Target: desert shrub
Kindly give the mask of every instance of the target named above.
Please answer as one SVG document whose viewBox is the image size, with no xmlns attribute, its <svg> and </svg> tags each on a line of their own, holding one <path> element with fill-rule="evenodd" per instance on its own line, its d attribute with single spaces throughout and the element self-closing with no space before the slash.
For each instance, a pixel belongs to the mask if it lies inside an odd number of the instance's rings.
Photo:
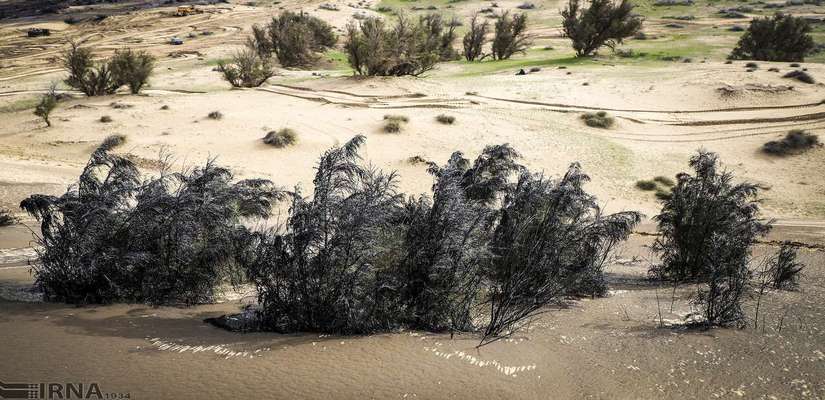
<svg viewBox="0 0 825 400">
<path fill-rule="evenodd" d="M 95 63 L 90 49 L 79 47 L 75 42 L 70 42 L 70 47 L 62 55 L 60 60 L 64 68 L 68 71 L 69 75 L 65 82 L 69 86 L 82 92 L 88 96 L 94 96 L 105 95 L 114 93 L 120 86 L 116 80 L 109 64 L 105 62 Z"/>
<path fill-rule="evenodd" d="M 807 21 L 801 17 L 795 17 L 777 12 L 773 17 L 757 18 L 753 19 L 729 57 L 733 59 L 748 59 L 768 61 L 803 61 L 805 56 L 815 48 L 815 44 L 810 34 L 811 29 Z"/>
<path fill-rule="evenodd" d="M 61 196 L 33 195 L 21 202 L 21 207 L 40 222 L 40 234 L 36 238 L 39 256 L 33 267 L 36 285 L 48 300 L 75 303 L 142 302 L 154 304 L 173 303 L 191 304 L 212 300 L 214 286 L 234 273 L 234 259 L 246 229 L 239 223 L 242 218 L 267 216 L 277 193 L 269 181 L 251 180 L 232 183 L 232 172 L 210 163 L 179 173 L 162 172 L 159 176 L 142 179 L 136 166 L 127 159 L 110 153 L 102 146 L 94 152 L 76 184 Z"/>
<path fill-rule="evenodd" d="M 720 258 L 708 259 L 707 268 L 706 286 L 699 286 L 691 300 L 692 304 L 700 309 L 705 325 L 727 326 L 733 324 L 744 326 L 745 317 L 742 306 L 749 293 L 749 282 L 752 277 L 752 273 L 747 266 L 747 262 L 737 262 L 729 263 Z M 718 236 L 711 240 L 711 244 L 718 246 L 723 250 L 716 253 L 716 257 L 725 257 L 725 250 L 736 247 L 735 243 L 726 242 L 722 237 Z"/>
<path fill-rule="evenodd" d="M 155 58 L 144 51 L 136 52 L 129 49 L 116 51 L 114 55 L 109 62 L 110 68 L 115 82 L 118 86 L 127 85 L 132 94 L 138 94 L 146 84 L 154 68 Z"/>
<path fill-rule="evenodd" d="M 357 74 L 373 76 L 402 76 L 407 75 L 418 76 L 430 70 L 447 54 L 455 54 L 451 44 L 455 37 L 454 24 L 450 24 L 450 29 L 444 31 L 442 19 L 431 15 L 418 17 L 417 22 L 413 22 L 403 15 L 398 16 L 395 26 L 389 28 L 382 19 L 371 17 L 348 25 L 344 48 L 348 56 L 348 62 Z"/>
<path fill-rule="evenodd" d="M 464 58 L 468 61 L 473 61 L 484 58 L 483 51 L 483 47 L 487 33 L 489 29 L 489 24 L 486 20 L 480 22 L 479 13 L 474 13 L 470 20 L 470 26 L 463 39 L 463 52 Z"/>
<path fill-rule="evenodd" d="M 439 114 L 441 115 L 436 116 L 436 120 L 440 123 L 449 125 L 454 124 L 455 120 L 454 116 L 443 114 Z"/>
<path fill-rule="evenodd" d="M 783 75 L 783 78 L 795 79 L 803 83 L 812 84 L 816 83 L 816 81 L 810 74 L 805 71 L 799 70 L 795 70 L 787 73 Z"/>
<path fill-rule="evenodd" d="M 675 182 L 671 178 L 664 176 L 657 176 L 653 178 L 653 182 L 654 181 L 667 187 L 671 187 L 675 185 Z"/>
<path fill-rule="evenodd" d="M 801 272 L 805 267 L 803 264 L 797 261 L 797 247 L 788 242 L 784 242 L 780 247 L 777 253 L 767 260 L 767 283 L 772 287 L 776 289 L 786 289 L 791 290 L 797 288 L 799 284 L 799 279 Z"/>
<path fill-rule="evenodd" d="M 247 48 L 237 52 L 233 55 L 231 64 L 227 64 L 222 61 L 218 63 L 218 69 L 223 75 L 224 79 L 234 87 L 257 87 L 263 84 L 268 79 L 274 75 L 274 73 L 268 59 L 262 58 L 252 49 Z"/>
<path fill-rule="evenodd" d="M 402 122 L 401 122 L 397 120 L 386 120 L 383 126 L 383 131 L 387 133 L 397 133 L 401 131 L 402 129 Z"/>
<path fill-rule="evenodd" d="M 264 143 L 275 147 L 280 148 L 292 145 L 297 142 L 297 133 L 293 130 L 288 128 L 284 128 L 277 131 L 270 131 L 263 139 Z"/>
<path fill-rule="evenodd" d="M 263 36 L 253 30 L 253 40 L 258 40 L 261 47 L 269 45 L 272 52 L 276 57 L 281 65 L 285 67 L 298 67 L 311 65 L 318 59 L 316 53 L 335 45 L 337 38 L 331 26 L 321 19 L 302 12 L 298 13 L 286 11 L 279 16 L 273 17 L 267 28 L 269 38 L 265 41 L 259 39 Z"/>
<path fill-rule="evenodd" d="M 788 132 L 785 137 L 778 141 L 769 141 L 762 146 L 762 151 L 771 155 L 782 156 L 792 154 L 798 154 L 807 150 L 819 144 L 818 136 L 800 129 L 795 129 Z"/>
<path fill-rule="evenodd" d="M 626 0 L 622 0 L 617 4 L 610 0 L 591 0 L 589 8 L 582 8 L 580 0 L 570 0 L 566 8 L 562 11 L 564 35 L 571 39 L 573 47 L 576 52 L 577 56 L 588 56 L 603 46 L 614 49 L 617 44 L 621 44 L 625 38 L 634 37 L 642 28 L 642 18 L 633 13 L 633 4 Z"/>
<path fill-rule="evenodd" d="M 122 145 L 126 142 L 126 136 L 121 134 L 114 134 L 106 137 L 101 144 L 100 148 L 106 151 L 113 149 Z"/>
<path fill-rule="evenodd" d="M 638 180 L 635 185 L 638 189 L 646 191 L 650 191 L 655 190 L 657 186 L 655 181 L 647 180 Z"/>
<path fill-rule="evenodd" d="M 657 189 L 654 195 L 657 199 L 663 201 L 670 200 L 672 197 L 672 192 L 671 190 L 663 189 L 659 188 L 661 189 Z"/>
<path fill-rule="evenodd" d="M 745 64 L 745 67 L 751 69 L 756 69 L 758 68 L 758 64 L 754 62 L 749 62 Z"/>
<path fill-rule="evenodd" d="M 752 244 L 770 229 L 770 224 L 758 220 L 757 186 L 747 183 L 733 184 L 733 174 L 727 171 L 720 171 L 718 158 L 716 154 L 701 150 L 689 160 L 695 175 L 679 174 L 677 184 L 673 187 L 671 197 L 663 201 L 661 213 L 655 217 L 661 236 L 654 241 L 653 249 L 661 257 L 661 264 L 652 267 L 650 272 L 654 276 L 678 282 L 692 280 L 706 281 L 716 274 L 720 274 L 713 279 L 733 279 L 730 284 L 737 284 L 742 265 L 746 270 Z"/>
<path fill-rule="evenodd" d="M 11 213 L 11 211 L 5 208 L 0 208 L 0 227 L 15 225 L 18 221 L 16 217 Z"/>
<path fill-rule="evenodd" d="M 56 87 L 53 83 L 50 87 L 47 92 L 42 95 L 39 102 L 36 106 L 33 114 L 41 118 L 42 118 L 48 127 L 51 127 L 50 117 L 51 113 L 57 106 L 58 100 L 58 96 L 56 92 Z"/>
<path fill-rule="evenodd" d="M 99 122 L 104 123 L 109 123 L 113 121 L 114 120 L 110 117 L 112 116 L 105 115 L 100 117 Z"/>
<path fill-rule="evenodd" d="M 495 59 L 499 60 L 508 59 L 513 55 L 517 53 L 524 53 L 529 45 L 532 43 L 532 39 L 527 33 L 527 14 L 519 14 L 511 15 L 507 10 L 496 19 L 494 36 L 491 49 L 491 56 Z"/>
<path fill-rule="evenodd" d="M 592 112 L 588 112 L 584 114 L 580 117 L 588 126 L 593 127 L 607 129 L 613 126 L 615 122 L 615 119 L 604 111 L 599 111 L 594 113 Z"/>
<path fill-rule="evenodd" d="M 208 112 L 207 118 L 214 120 L 220 120 L 223 118 L 223 114 L 219 111 L 213 111 L 209 113 Z"/>
<path fill-rule="evenodd" d="M 392 220 L 402 199 L 395 189 L 395 175 L 382 173 L 360 164 L 357 152 L 365 139 L 359 135 L 343 146 L 328 150 L 321 158 L 316 171 L 313 196 L 304 199 L 297 190 L 293 195 L 287 219 L 282 229 L 251 234 L 251 245 L 244 257 L 248 275 L 257 288 L 261 319 L 264 329 L 279 331 L 312 331 L 354 333 L 393 328 L 398 314 L 386 309 L 393 305 L 394 289 L 383 284 L 394 250 L 384 245 Z"/>
</svg>

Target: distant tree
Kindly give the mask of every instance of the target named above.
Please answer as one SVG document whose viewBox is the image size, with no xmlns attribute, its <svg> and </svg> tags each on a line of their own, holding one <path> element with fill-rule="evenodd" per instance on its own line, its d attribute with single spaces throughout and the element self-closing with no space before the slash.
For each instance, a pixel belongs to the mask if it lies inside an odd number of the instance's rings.
<svg viewBox="0 0 825 400">
<path fill-rule="evenodd" d="M 69 76 L 65 81 L 66 85 L 81 91 L 88 96 L 95 96 L 113 94 L 118 89 L 119 85 L 114 76 L 108 63 L 104 62 L 98 63 L 94 62 L 91 50 L 87 48 L 82 48 L 74 42 L 70 42 L 70 47 L 61 55 L 61 62 L 64 68 L 69 72 Z"/>
<path fill-rule="evenodd" d="M 337 38 L 331 26 L 321 19 L 302 12 L 298 13 L 286 11 L 279 16 L 273 17 L 268 27 L 269 39 L 265 41 L 260 31 L 253 30 L 253 41 L 257 43 L 256 48 L 260 49 L 267 45 L 283 67 L 297 67 L 310 65 L 317 60 L 316 53 L 335 45 Z M 259 50 L 259 56 L 263 56 L 267 52 Z"/>
<path fill-rule="evenodd" d="M 395 25 L 389 28 L 381 18 L 368 18 L 348 26 L 344 47 L 350 64 L 357 74 L 373 76 L 402 76 L 407 75 L 418 76 L 432 69 L 451 45 L 450 30 L 443 34 L 443 22 L 427 16 L 421 17 L 416 24 L 403 15 L 399 15 Z"/>
<path fill-rule="evenodd" d="M 570 0 L 567 6 L 561 13 L 563 20 L 563 27 L 564 35 L 571 39 L 573 47 L 578 57 L 590 55 L 601 47 L 606 46 L 612 49 L 618 44 L 622 43 L 624 38 L 631 37 L 641 29 L 642 20 L 640 16 L 633 14 L 634 5 L 627 0 L 622 0 L 617 4 L 610 0 L 591 0 L 589 8 L 582 8 L 580 0 Z"/>
<path fill-rule="evenodd" d="M 517 53 L 524 53 L 532 40 L 527 33 L 527 14 L 521 14 L 511 15 L 509 11 L 505 11 L 496 19 L 495 26 L 495 32 L 492 44 L 491 54 L 494 59 L 501 60 L 508 59 L 513 55 Z"/>
<path fill-rule="evenodd" d="M 154 68 L 155 58 L 144 51 L 136 52 L 130 49 L 116 51 L 114 55 L 109 62 L 113 77 L 118 86 L 124 85 L 128 86 L 132 94 L 138 94 L 146 84 Z"/>
<path fill-rule="evenodd" d="M 234 54 L 231 63 L 219 62 L 218 67 L 219 71 L 223 74 L 224 79 L 234 87 L 258 87 L 275 74 L 268 59 L 262 59 L 254 49 L 246 48 L 239 51 Z"/>
<path fill-rule="evenodd" d="M 489 28 L 489 24 L 486 20 L 482 22 L 479 21 L 480 18 L 479 13 L 474 13 L 470 20 L 470 24 L 468 32 L 464 35 L 463 42 L 464 58 L 468 61 L 474 61 L 483 58 L 482 50 Z"/>
<path fill-rule="evenodd" d="M 35 108 L 34 115 L 42 118 L 48 127 L 51 127 L 50 117 L 51 113 L 57 106 L 58 100 L 58 96 L 56 92 L 56 84 L 52 84 L 46 93 L 42 95 L 39 102 Z"/>
<path fill-rule="evenodd" d="M 805 56 L 809 54 L 816 46 L 810 33 L 812 28 L 804 18 L 778 13 L 772 17 L 758 18 L 752 20 L 749 26 L 730 55 L 730 59 L 747 59 L 769 61 L 803 61 Z"/>
</svg>

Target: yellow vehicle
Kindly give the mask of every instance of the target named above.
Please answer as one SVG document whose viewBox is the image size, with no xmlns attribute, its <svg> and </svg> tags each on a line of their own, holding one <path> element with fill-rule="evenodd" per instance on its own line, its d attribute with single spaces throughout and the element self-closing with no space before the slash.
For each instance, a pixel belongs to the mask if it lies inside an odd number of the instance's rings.
<svg viewBox="0 0 825 400">
<path fill-rule="evenodd" d="M 195 14 L 196 10 L 194 6 L 188 5 L 186 6 L 178 6 L 174 16 L 180 17 Z"/>
</svg>

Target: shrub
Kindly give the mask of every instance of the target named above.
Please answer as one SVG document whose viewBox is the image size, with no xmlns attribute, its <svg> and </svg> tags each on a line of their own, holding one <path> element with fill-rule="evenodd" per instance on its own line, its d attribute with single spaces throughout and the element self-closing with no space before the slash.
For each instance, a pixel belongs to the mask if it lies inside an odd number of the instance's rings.
<svg viewBox="0 0 825 400">
<path fill-rule="evenodd" d="M 115 83 L 119 86 L 126 85 L 128 86 L 132 94 L 138 94 L 146 84 L 154 68 L 155 58 L 144 51 L 136 52 L 129 49 L 116 51 L 109 63 Z"/>
<path fill-rule="evenodd" d="M 604 45 L 613 50 L 617 44 L 621 44 L 625 38 L 632 37 L 641 31 L 642 23 L 642 18 L 632 13 L 634 7 L 628 0 L 622 0 L 617 5 L 611 0 L 591 0 L 588 8 L 582 8 L 579 0 L 570 0 L 567 6 L 562 12 L 564 35 L 571 39 L 573 47 L 576 52 L 577 56 L 588 56 Z"/>
<path fill-rule="evenodd" d="M 0 208 L 0 227 L 9 226 L 16 224 L 18 220 L 11 212 L 10 210 L 4 208 Z"/>
<path fill-rule="evenodd" d="M 212 300 L 214 286 L 235 272 L 235 259 L 246 229 L 240 223 L 241 218 L 268 216 L 272 201 L 280 195 L 267 180 L 250 180 L 233 183 L 231 172 L 210 162 L 180 173 L 164 172 L 159 176 L 142 179 L 136 166 L 127 159 L 110 153 L 102 146 L 92 154 L 77 183 L 61 196 L 33 195 L 22 202 L 21 207 L 40 222 L 40 234 L 36 238 L 39 256 L 33 267 L 36 287 L 43 291 L 46 300 L 74 303 L 146 302 L 151 304 L 180 303 L 193 304 Z"/>
<path fill-rule="evenodd" d="M 100 146 L 101 149 L 108 151 L 122 145 L 126 142 L 126 136 L 119 134 L 114 134 L 106 137 Z"/>
<path fill-rule="evenodd" d="M 374 17 L 366 18 L 359 22 L 348 25 L 344 48 L 347 53 L 350 66 L 360 75 L 377 76 L 402 76 L 407 75 L 418 76 L 432 69 L 446 52 L 452 52 L 453 28 L 444 33 L 438 29 L 440 19 L 428 16 L 421 16 L 415 24 L 402 15 L 398 15 L 395 27 L 387 27 L 383 20 Z"/>
<path fill-rule="evenodd" d="M 527 35 L 527 14 L 521 14 L 511 15 L 507 10 L 496 19 L 495 25 L 495 31 L 491 49 L 491 56 L 495 59 L 499 60 L 508 59 L 513 55 L 517 53 L 524 53 L 532 41 L 531 37 Z"/>
<path fill-rule="evenodd" d="M 804 83 L 813 84 L 817 82 L 810 74 L 804 71 L 799 70 L 795 70 L 787 73 L 783 75 L 783 78 L 795 79 Z"/>
<path fill-rule="evenodd" d="M 664 176 L 657 176 L 653 178 L 653 182 L 654 181 L 663 185 L 667 187 L 671 187 L 675 185 L 675 183 L 671 178 Z"/>
<path fill-rule="evenodd" d="M 104 123 L 109 123 L 113 121 L 113 120 L 110 116 L 106 115 L 100 117 L 99 122 Z"/>
<path fill-rule="evenodd" d="M 274 75 L 274 73 L 268 59 L 263 59 L 253 50 L 247 48 L 237 52 L 233 56 L 231 64 L 225 64 L 222 60 L 218 65 L 218 69 L 223 75 L 224 79 L 234 87 L 257 87 L 263 84 L 268 79 Z"/>
<path fill-rule="evenodd" d="M 657 189 L 654 195 L 658 200 L 662 201 L 666 201 L 671 199 L 672 198 L 672 194 L 671 190 L 661 189 Z"/>
<path fill-rule="evenodd" d="M 42 95 L 39 102 L 35 108 L 34 115 L 42 118 L 48 127 L 51 127 L 51 123 L 49 118 L 51 113 L 57 106 L 58 100 L 58 96 L 56 92 L 56 85 L 52 84 L 46 93 Z"/>
<path fill-rule="evenodd" d="M 752 20 L 747 30 L 742 36 L 729 57 L 733 59 L 748 59 L 768 61 L 803 61 L 805 56 L 815 48 L 815 44 L 810 34 L 811 29 L 805 18 L 778 13 L 772 17 L 756 18 Z"/>
<path fill-rule="evenodd" d="M 463 44 L 464 56 L 467 61 L 481 60 L 485 57 L 482 52 L 486 36 L 489 29 L 489 24 L 487 21 L 479 22 L 479 13 L 474 13 L 472 17 L 471 17 L 469 29 L 463 39 Z"/>
<path fill-rule="evenodd" d="M 749 62 L 745 64 L 745 67 L 748 68 L 752 69 L 756 69 L 758 68 L 758 64 L 754 62 Z"/>
<path fill-rule="evenodd" d="M 287 67 L 299 67 L 311 65 L 318 59 L 316 53 L 335 45 L 337 38 L 331 26 L 321 19 L 302 12 L 296 13 L 289 11 L 285 11 L 278 17 L 273 17 L 268 27 L 268 40 L 262 41 L 263 36 L 260 31 L 256 33 L 253 29 L 253 40 L 258 42 L 258 47 L 268 47 L 275 55 L 282 66 Z"/>
<path fill-rule="evenodd" d="M 436 117 L 436 120 L 440 123 L 450 125 L 454 123 L 455 121 L 455 117 L 450 115 L 442 114 L 441 114 Z"/>
<path fill-rule="evenodd" d="M 270 131 L 263 139 L 263 143 L 279 148 L 281 148 L 292 145 L 297 142 L 297 133 L 293 130 L 288 128 L 284 128 L 278 131 Z"/>
<path fill-rule="evenodd" d="M 771 155 L 782 156 L 792 154 L 799 154 L 819 144 L 819 140 L 817 135 L 809 133 L 800 129 L 795 129 L 788 132 L 784 138 L 778 141 L 769 141 L 762 146 L 762 151 Z"/>
<path fill-rule="evenodd" d="M 593 127 L 607 129 L 613 126 L 615 122 L 614 118 L 610 116 L 604 111 L 599 111 L 594 113 L 590 112 L 583 114 L 580 118 L 584 121 L 587 126 Z"/>
<path fill-rule="evenodd" d="M 755 199 L 758 190 L 755 185 L 747 183 L 734 184 L 732 173 L 720 170 L 717 154 L 701 150 L 689 161 L 696 175 L 680 174 L 676 185 L 672 189 L 671 197 L 663 201 L 661 213 L 655 217 L 661 236 L 654 241 L 653 249 L 661 257 L 661 264 L 651 267 L 651 275 L 679 282 L 688 280 L 733 279 L 729 284 L 738 284 L 740 269 L 747 267 L 751 244 L 770 229 L 770 224 L 758 220 L 758 203 Z"/>
<path fill-rule="evenodd" d="M 389 133 L 397 133 L 401 131 L 402 127 L 402 125 L 400 121 L 396 120 L 386 120 L 383 127 L 384 132 Z"/>
<path fill-rule="evenodd" d="M 457 18 L 453 18 L 448 22 L 445 23 L 441 15 L 434 13 L 430 13 L 419 18 L 419 24 L 424 33 L 425 39 L 425 47 L 434 49 L 438 53 L 439 61 L 447 61 L 459 59 L 460 57 L 453 46 L 456 36 L 455 30 L 461 23 Z"/>
<path fill-rule="evenodd" d="M 650 191 L 655 190 L 657 186 L 655 181 L 648 180 L 640 180 L 636 182 L 635 186 L 639 189 L 645 191 Z"/>
<path fill-rule="evenodd" d="M 87 48 L 81 48 L 75 42 L 70 42 L 70 47 L 62 55 L 60 60 L 64 68 L 69 72 L 69 77 L 64 81 L 67 85 L 82 92 L 87 96 L 95 96 L 113 94 L 118 89 L 119 85 L 114 76 L 108 63 L 103 63 L 95 64 L 91 50 Z"/>
<path fill-rule="evenodd" d="M 798 287 L 800 274 L 805 266 L 797 261 L 797 247 L 788 242 L 783 242 L 777 253 L 768 260 L 767 276 L 767 283 L 772 287 L 776 289 L 785 289 L 792 290 Z"/>
<path fill-rule="evenodd" d="M 212 111 L 206 116 L 210 119 L 216 120 L 220 120 L 223 118 L 223 114 L 219 111 Z"/>
</svg>

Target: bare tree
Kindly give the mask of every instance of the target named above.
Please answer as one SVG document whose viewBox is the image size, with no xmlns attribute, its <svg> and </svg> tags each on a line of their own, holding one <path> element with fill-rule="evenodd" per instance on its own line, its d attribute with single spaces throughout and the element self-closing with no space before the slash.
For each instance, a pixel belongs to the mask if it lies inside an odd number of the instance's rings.
<svg viewBox="0 0 825 400">
<path fill-rule="evenodd" d="M 475 12 L 471 18 L 468 32 L 464 35 L 463 42 L 464 56 L 467 61 L 472 61 L 484 59 L 483 51 L 483 47 L 489 28 L 489 24 L 486 20 L 479 22 L 480 16 L 478 12 Z"/>
</svg>

